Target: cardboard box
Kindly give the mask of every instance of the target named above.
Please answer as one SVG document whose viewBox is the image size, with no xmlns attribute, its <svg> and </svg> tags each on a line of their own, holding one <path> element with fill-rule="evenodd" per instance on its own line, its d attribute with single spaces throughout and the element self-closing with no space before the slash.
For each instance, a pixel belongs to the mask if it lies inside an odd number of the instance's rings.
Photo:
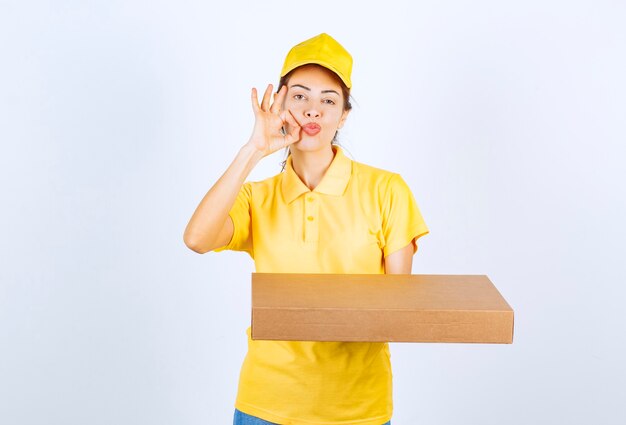
<svg viewBox="0 0 626 425">
<path fill-rule="evenodd" d="M 252 338 L 271 340 L 405 342 L 512 343 L 514 314 L 512 309 L 485 275 L 414 275 L 332 274 L 290 274 L 252 273 Z"/>
</svg>

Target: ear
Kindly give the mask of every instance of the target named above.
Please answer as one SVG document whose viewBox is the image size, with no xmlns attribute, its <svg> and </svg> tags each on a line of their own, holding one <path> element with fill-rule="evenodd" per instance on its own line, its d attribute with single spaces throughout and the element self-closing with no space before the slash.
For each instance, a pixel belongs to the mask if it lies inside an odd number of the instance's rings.
<svg viewBox="0 0 626 425">
<path fill-rule="evenodd" d="M 340 129 L 342 128 L 349 114 L 350 110 L 345 110 L 344 112 L 343 110 L 342 116 L 340 120 L 337 128 Z"/>
</svg>

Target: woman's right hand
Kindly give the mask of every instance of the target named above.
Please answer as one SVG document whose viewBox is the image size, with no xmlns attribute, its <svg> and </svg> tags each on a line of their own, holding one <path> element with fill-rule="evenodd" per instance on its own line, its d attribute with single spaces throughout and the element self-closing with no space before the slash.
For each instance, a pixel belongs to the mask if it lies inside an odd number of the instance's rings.
<svg viewBox="0 0 626 425">
<path fill-rule="evenodd" d="M 261 104 L 258 103 L 258 96 L 256 88 L 252 89 L 251 101 L 255 117 L 255 123 L 252 135 L 248 143 L 265 156 L 292 144 L 300 140 L 300 131 L 302 129 L 289 110 L 283 111 L 281 109 L 287 90 L 286 86 L 281 87 L 278 93 L 274 94 L 272 103 L 270 106 L 270 99 L 273 87 L 270 83 L 263 96 Z M 289 129 L 289 133 L 283 133 L 282 128 Z"/>
</svg>

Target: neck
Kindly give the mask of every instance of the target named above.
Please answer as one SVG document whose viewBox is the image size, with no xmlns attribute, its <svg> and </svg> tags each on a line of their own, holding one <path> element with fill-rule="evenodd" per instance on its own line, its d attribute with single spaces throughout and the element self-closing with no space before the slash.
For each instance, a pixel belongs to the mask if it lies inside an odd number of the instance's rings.
<svg viewBox="0 0 626 425">
<path fill-rule="evenodd" d="M 295 172 L 303 183 L 311 190 L 314 190 L 322 179 L 326 171 L 329 167 L 334 157 L 335 153 L 331 146 L 326 149 L 315 152 L 304 152 L 296 150 L 293 150 L 291 154 L 292 158 L 292 165 Z"/>
</svg>

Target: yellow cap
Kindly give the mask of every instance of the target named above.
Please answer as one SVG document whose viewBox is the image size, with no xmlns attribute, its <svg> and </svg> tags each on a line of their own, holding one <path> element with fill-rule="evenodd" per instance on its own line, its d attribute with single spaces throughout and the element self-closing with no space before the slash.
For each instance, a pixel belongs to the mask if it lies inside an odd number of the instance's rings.
<svg viewBox="0 0 626 425">
<path fill-rule="evenodd" d="M 338 75 L 348 88 L 352 86 L 350 77 L 353 63 L 352 57 L 347 50 L 328 34 L 323 33 L 294 46 L 288 53 L 283 66 L 280 76 L 282 77 L 292 70 L 300 66 L 308 64 L 318 64 L 329 69 Z"/>
</svg>

